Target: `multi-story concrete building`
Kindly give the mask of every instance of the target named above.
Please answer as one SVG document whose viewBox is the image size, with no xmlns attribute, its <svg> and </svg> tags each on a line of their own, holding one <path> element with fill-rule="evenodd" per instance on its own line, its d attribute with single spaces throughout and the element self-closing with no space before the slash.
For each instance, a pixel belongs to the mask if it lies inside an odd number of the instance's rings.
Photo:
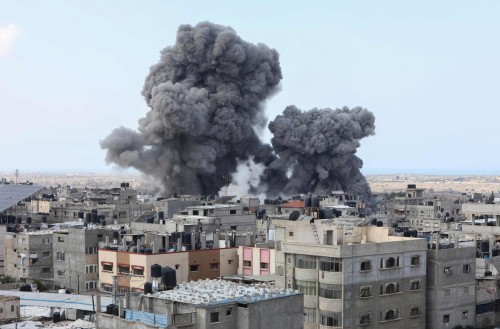
<svg viewBox="0 0 500 329">
<path fill-rule="evenodd" d="M 11 276 L 24 282 L 31 282 L 35 280 L 52 280 L 53 276 L 53 255 L 52 251 L 53 231 L 42 230 L 41 231 L 23 232 L 7 232 L 5 236 L 5 274 Z"/>
<path fill-rule="evenodd" d="M 73 292 L 78 293 L 84 293 L 96 290 L 98 286 L 99 277 L 98 252 L 99 243 L 105 243 L 107 237 L 108 240 L 113 237 L 113 226 L 108 228 L 91 226 L 85 227 L 81 226 L 71 227 L 54 232 L 53 238 L 53 242 L 54 286 L 62 288 L 69 289 Z M 120 230 L 116 226 L 115 231 Z"/>
<path fill-rule="evenodd" d="M 144 284 L 151 281 L 151 265 L 157 264 L 163 267 L 167 266 L 175 270 L 176 274 L 176 279 L 179 283 L 202 279 L 213 279 L 225 276 L 237 274 L 238 259 L 237 252 L 238 248 L 225 248 L 221 249 L 210 249 L 161 253 L 143 253 L 103 249 L 98 249 L 99 259 L 99 278 L 100 290 L 106 292 L 112 292 L 115 279 L 118 290 L 122 292 L 135 291 L 139 292 L 144 290 Z"/>
<path fill-rule="evenodd" d="M 239 261 L 238 272 L 239 275 L 265 275 L 274 274 L 275 268 L 275 249 L 252 247 L 248 247 L 240 246 L 238 249 L 238 257 Z"/>
<path fill-rule="evenodd" d="M 132 324 L 134 328 L 165 328 L 206 329 L 210 328 L 231 329 L 258 329 L 262 328 L 283 329 L 303 329 L 302 307 L 303 303 L 303 294 L 290 290 L 280 290 L 265 286 L 251 286 L 219 280 L 202 280 L 200 281 L 181 284 L 174 290 L 163 291 L 138 298 L 129 298 L 121 312 L 116 316 L 101 313 L 97 315 L 97 328 L 114 328 L 121 329 L 130 328 Z"/>
<path fill-rule="evenodd" d="M 458 325 L 475 325 L 476 301 L 476 287 L 475 283 L 476 267 L 476 251 L 475 247 L 463 247 L 459 248 L 439 249 L 427 250 L 427 323 L 426 327 L 430 329 L 453 328 Z"/>
<path fill-rule="evenodd" d="M 425 328 L 427 242 L 423 239 L 389 236 L 387 227 L 357 226 L 339 219 L 307 221 L 273 220 L 276 231 L 276 284 L 277 288 L 297 289 L 304 293 L 304 329 L 329 327 L 346 328 L 356 328 L 364 326 L 372 328 Z"/>
</svg>

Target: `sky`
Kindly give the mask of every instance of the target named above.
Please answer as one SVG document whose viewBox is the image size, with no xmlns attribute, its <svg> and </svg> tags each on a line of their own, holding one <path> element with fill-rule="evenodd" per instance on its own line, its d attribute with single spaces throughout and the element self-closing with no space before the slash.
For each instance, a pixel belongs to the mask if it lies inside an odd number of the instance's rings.
<svg viewBox="0 0 500 329">
<path fill-rule="evenodd" d="M 135 129 L 148 109 L 140 93 L 150 66 L 158 62 L 160 50 L 174 43 L 178 25 L 207 21 L 231 27 L 246 41 L 265 44 L 279 51 L 283 78 L 280 92 L 266 102 L 266 113 L 270 121 L 292 103 L 301 109 L 349 107 L 361 106 L 373 112 L 376 118 L 376 135 L 363 139 L 357 154 L 364 162 L 364 174 L 411 173 L 442 174 L 500 174 L 500 101 L 499 96 L 500 60 L 500 2 L 495 0 L 407 1 L 224 1 L 74 1 L 0 0 L 0 94 L 1 152 L 0 171 L 73 172 L 112 172 L 120 169 L 105 163 L 105 152 L 98 143 L 114 129 L 123 126 Z M 265 131 L 261 139 L 269 142 L 271 134 Z"/>
</svg>

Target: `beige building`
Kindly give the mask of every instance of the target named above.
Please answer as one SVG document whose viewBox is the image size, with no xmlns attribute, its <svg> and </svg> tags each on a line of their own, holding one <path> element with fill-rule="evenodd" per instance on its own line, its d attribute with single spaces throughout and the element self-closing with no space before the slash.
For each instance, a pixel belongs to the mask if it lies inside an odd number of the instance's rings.
<svg viewBox="0 0 500 329">
<path fill-rule="evenodd" d="M 387 227 L 355 226 L 347 220 L 339 218 L 329 220 L 303 221 L 273 220 L 276 231 L 276 284 L 277 288 L 297 289 L 304 293 L 304 328 L 357 328 L 361 327 L 378 328 L 425 328 L 426 290 L 426 260 L 427 242 L 423 239 L 389 236 Z"/>
<path fill-rule="evenodd" d="M 223 276 L 235 275 L 237 272 L 238 261 L 237 248 L 227 248 L 223 249 L 210 249 L 150 254 L 113 250 L 99 249 L 99 287 L 101 291 L 108 292 L 113 292 L 114 277 L 117 279 L 117 283 L 118 291 L 123 292 L 134 291 L 139 292 L 144 290 L 144 284 L 151 281 L 151 265 L 157 264 L 163 267 L 167 266 L 175 270 L 177 283 L 188 282 L 193 280 L 206 279 L 214 279 Z"/>
<path fill-rule="evenodd" d="M 17 318 L 19 318 L 20 312 L 20 297 L 14 296 L 4 296 L 0 295 L 0 321 L 4 321 L 13 320 Z"/>
</svg>

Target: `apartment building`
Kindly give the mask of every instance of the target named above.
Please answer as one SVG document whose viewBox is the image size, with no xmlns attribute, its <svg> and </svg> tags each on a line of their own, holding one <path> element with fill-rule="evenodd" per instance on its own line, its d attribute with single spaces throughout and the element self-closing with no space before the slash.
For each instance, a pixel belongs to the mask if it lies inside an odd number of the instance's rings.
<svg viewBox="0 0 500 329">
<path fill-rule="evenodd" d="M 52 249 L 53 235 L 53 231 L 43 230 L 38 231 L 24 232 L 7 232 L 5 235 L 5 274 L 13 277 L 23 282 L 31 282 L 34 280 L 52 280 L 53 276 L 53 253 Z"/>
<path fill-rule="evenodd" d="M 253 247 L 249 246 L 239 246 L 238 249 L 238 257 L 239 261 L 238 268 L 238 275 L 265 275 L 274 274 L 275 270 L 275 249 Z"/>
<path fill-rule="evenodd" d="M 389 229 L 385 227 L 359 226 L 340 217 L 336 219 L 316 220 L 312 223 L 308 220 L 273 220 L 276 232 L 276 287 L 284 289 L 297 289 L 304 293 L 304 328 L 356 328 L 360 327 L 379 328 L 424 328 L 426 323 L 426 271 L 427 243 L 425 239 L 389 236 Z"/>
<path fill-rule="evenodd" d="M 458 325 L 466 326 L 469 325 L 474 326 L 476 313 L 476 247 L 455 247 L 444 249 L 431 249 L 427 251 L 427 321 L 426 328 L 432 329 L 453 328 Z"/>
<path fill-rule="evenodd" d="M 102 249 L 98 249 L 99 261 L 99 287 L 102 292 L 112 292 L 115 278 L 117 281 L 117 287 L 120 292 L 125 292 L 134 291 L 139 292 L 144 290 L 144 284 L 151 281 L 151 265 L 157 264 L 163 267 L 167 266 L 176 270 L 176 279 L 179 283 L 202 279 L 213 279 L 225 276 L 237 274 L 238 259 L 237 252 L 238 248 L 225 248 L 221 249 L 208 249 L 187 251 L 152 253 L 122 251 L 118 250 Z"/>
</svg>

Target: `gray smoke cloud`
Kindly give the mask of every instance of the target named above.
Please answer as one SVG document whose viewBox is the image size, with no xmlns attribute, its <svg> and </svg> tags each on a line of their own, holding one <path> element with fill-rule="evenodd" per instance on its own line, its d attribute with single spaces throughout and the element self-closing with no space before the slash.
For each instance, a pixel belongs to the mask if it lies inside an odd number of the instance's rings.
<svg viewBox="0 0 500 329">
<path fill-rule="evenodd" d="M 150 110 L 139 122 L 138 132 L 122 127 L 116 129 L 101 142 L 101 147 L 107 150 L 106 161 L 124 167 L 133 167 L 162 181 L 167 194 L 175 192 L 186 193 L 216 194 L 225 183 L 225 178 L 234 173 L 239 161 L 244 161 L 252 157 L 256 163 L 269 164 L 274 158 L 271 146 L 262 143 L 254 130 L 264 128 L 266 123 L 262 102 L 277 91 L 282 75 L 277 51 L 262 44 L 255 45 L 244 41 L 231 28 L 204 22 L 195 26 L 183 25 L 179 27 L 175 44 L 162 50 L 159 63 L 152 66 L 145 82 L 142 93 Z"/>
<path fill-rule="evenodd" d="M 236 185 L 248 187 L 253 194 L 265 193 L 268 197 L 339 189 L 370 198 L 370 189 L 360 170 L 363 162 L 355 155 L 360 139 L 374 134 L 374 115 L 363 108 L 319 109 L 303 112 L 291 105 L 268 126 L 273 134 L 272 146 L 261 142 L 255 130 L 265 129 L 267 121 L 262 103 L 277 91 L 282 75 L 277 51 L 262 44 L 252 44 L 242 40 L 231 28 L 204 22 L 195 26 L 183 25 L 179 27 L 175 44 L 161 51 L 160 61 L 151 67 L 145 81 L 142 93 L 150 110 L 139 121 L 138 132 L 121 126 L 101 141 L 101 147 L 107 151 L 106 161 L 124 167 L 132 167 L 160 180 L 167 195 L 175 192 L 182 193 L 210 195 L 217 194 L 229 178 L 237 176 L 237 168 L 246 168 L 250 178 Z M 256 172 L 260 177 L 260 183 L 254 180 Z"/>
<path fill-rule="evenodd" d="M 284 195 L 289 195 L 308 191 L 313 192 L 337 190 L 343 190 L 348 193 L 364 196 L 366 201 L 371 199 L 371 193 L 368 183 L 360 171 L 363 163 L 361 159 L 355 155 L 360 139 L 374 134 L 375 124 L 375 117 L 371 112 L 360 107 L 336 109 L 314 109 L 307 111 L 302 111 L 294 106 L 288 106 L 284 112 L 269 123 L 269 128 L 274 136 L 271 141 L 278 158 L 270 164 L 270 168 L 280 168 L 287 171 L 289 177 L 281 183 Z"/>
</svg>

